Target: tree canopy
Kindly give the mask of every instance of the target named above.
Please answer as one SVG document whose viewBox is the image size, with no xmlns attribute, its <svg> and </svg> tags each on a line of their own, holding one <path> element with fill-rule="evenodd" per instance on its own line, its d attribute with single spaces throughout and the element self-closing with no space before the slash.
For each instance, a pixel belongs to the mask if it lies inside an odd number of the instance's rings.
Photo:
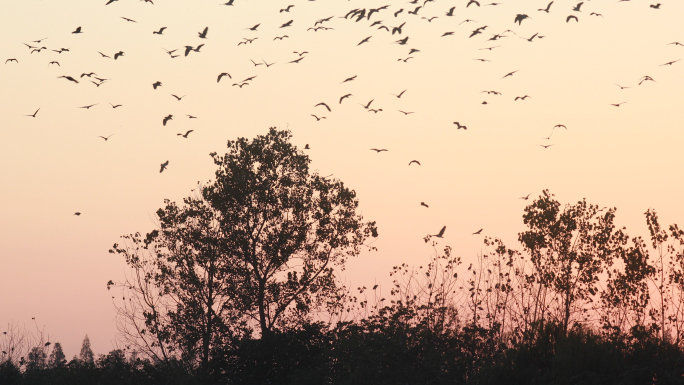
<svg viewBox="0 0 684 385">
<path fill-rule="evenodd" d="M 120 284 L 128 291 L 129 302 L 119 307 L 131 335 L 144 341 L 138 346 L 156 351 L 162 359 L 177 351 L 188 361 L 199 360 L 204 367 L 215 350 L 229 345 L 255 328 L 263 336 L 270 334 L 280 323 L 305 321 L 312 311 L 328 305 L 338 306 L 342 290 L 335 276 L 335 267 L 343 267 L 347 259 L 358 255 L 367 238 L 378 236 L 375 222 L 365 222 L 357 212 L 359 202 L 354 191 L 346 187 L 341 181 L 321 176 L 309 169 L 310 158 L 290 142 L 291 132 L 271 128 L 268 133 L 250 140 L 243 138 L 228 142 L 226 155 L 210 154 L 217 168 L 214 181 L 200 187 L 197 194 L 185 198 L 181 204 L 165 200 L 165 206 L 156 212 L 160 227 L 143 236 L 138 233 L 124 236 L 124 245 L 115 244 L 110 252 L 122 255 L 133 271 L 128 280 Z"/>
</svg>

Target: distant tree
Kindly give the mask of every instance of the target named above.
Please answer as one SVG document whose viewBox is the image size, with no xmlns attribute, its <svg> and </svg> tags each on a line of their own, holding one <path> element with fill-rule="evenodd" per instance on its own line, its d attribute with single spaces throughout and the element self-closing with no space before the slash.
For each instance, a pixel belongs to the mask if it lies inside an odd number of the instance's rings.
<svg viewBox="0 0 684 385">
<path fill-rule="evenodd" d="M 82 347 L 81 348 L 79 357 L 80 361 L 86 364 L 94 364 L 94 356 L 93 352 L 91 348 L 91 344 L 88 335 L 86 335 L 82 343 Z"/>
<path fill-rule="evenodd" d="M 67 362 L 66 358 L 61 345 L 59 342 L 54 343 L 52 351 L 49 356 L 48 363 L 48 368 L 58 368 L 65 367 Z"/>
<path fill-rule="evenodd" d="M 618 249 L 624 246 L 625 239 L 622 234 L 616 232 L 614 223 L 615 209 L 600 208 L 583 200 L 573 205 L 567 205 L 562 210 L 560 204 L 548 190 L 544 190 L 541 196 L 530 205 L 525 208 L 523 217 L 524 223 L 530 229 L 519 234 L 519 240 L 529 254 L 536 272 L 536 278 L 541 284 L 555 292 L 558 296 L 557 317 L 561 324 L 563 334 L 567 333 L 568 327 L 576 308 L 581 312 L 587 312 L 586 307 L 578 306 L 578 302 L 591 302 L 599 290 L 599 277 L 606 267 L 611 265 Z"/>
<path fill-rule="evenodd" d="M 338 180 L 329 179 L 309 170 L 310 158 L 290 143 L 291 133 L 271 128 L 268 133 L 250 140 L 243 138 L 228 142 L 228 153 L 222 156 L 210 154 L 218 168 L 215 181 L 202 188 L 196 196 L 185 198 L 182 204 L 166 201 L 166 206 L 156 212 L 160 227 L 143 237 L 139 234 L 125 236 L 125 245 L 115 244 L 110 252 L 122 255 L 133 271 L 129 280 L 121 284 L 130 294 L 123 312 L 140 339 L 148 341 L 139 347 L 160 351 L 162 357 L 179 350 L 188 361 L 195 357 L 206 368 L 214 349 L 224 347 L 247 332 L 247 323 L 255 324 L 264 338 L 281 323 L 306 319 L 310 311 L 325 305 L 338 303 L 340 289 L 335 278 L 334 266 L 343 266 L 348 257 L 357 255 L 368 236 L 377 236 L 376 224 L 363 221 L 357 213 L 358 201 L 355 193 Z"/>
<path fill-rule="evenodd" d="M 45 351 L 43 347 L 33 347 L 30 351 L 27 358 L 26 365 L 26 371 L 36 371 L 45 369 L 47 366 L 47 356 Z"/>
</svg>

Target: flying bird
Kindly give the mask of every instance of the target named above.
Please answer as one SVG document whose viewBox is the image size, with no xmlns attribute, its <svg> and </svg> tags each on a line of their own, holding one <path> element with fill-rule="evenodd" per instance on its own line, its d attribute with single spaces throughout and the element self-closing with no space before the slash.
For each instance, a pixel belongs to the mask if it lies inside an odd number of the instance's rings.
<svg viewBox="0 0 684 385">
<path fill-rule="evenodd" d="M 525 95 L 523 96 L 516 96 L 514 100 L 515 101 L 520 100 L 524 100 L 529 97 L 530 97 L 529 95 Z"/>
<path fill-rule="evenodd" d="M 325 103 L 323 102 L 321 102 L 317 104 L 313 107 L 322 106 L 324 106 L 330 113 L 331 111 L 331 110 L 329 106 Z"/>
<path fill-rule="evenodd" d="M 353 76 L 348 78 L 347 78 L 340 83 L 340 84 L 345 82 L 352 81 L 358 76 L 356 75 Z"/>
<path fill-rule="evenodd" d="M 288 27 L 292 25 L 293 21 L 294 20 L 291 20 L 281 25 L 280 28 Z"/>
<path fill-rule="evenodd" d="M 528 200 L 530 195 L 532 194 L 527 194 L 529 195 L 521 197 L 518 199 L 527 200 Z"/>
<path fill-rule="evenodd" d="M 82 29 L 80 25 L 79 27 L 77 27 L 73 32 L 72 30 L 72 34 L 77 34 L 82 33 Z"/>
<path fill-rule="evenodd" d="M 124 56 L 124 52 L 122 51 L 120 51 L 114 54 L 114 60 L 118 59 L 118 57 L 123 56 Z"/>
<path fill-rule="evenodd" d="M 369 36 L 365 38 L 356 45 L 359 46 L 364 43 L 368 42 L 369 40 L 372 36 Z"/>
<path fill-rule="evenodd" d="M 72 77 L 70 76 L 60 76 L 57 78 L 64 78 L 72 82 L 77 83 L 78 83 L 78 81 Z"/>
<path fill-rule="evenodd" d="M 128 22 L 132 22 L 137 23 L 135 20 L 128 18 L 124 17 L 120 17 L 123 19 Z"/>
<path fill-rule="evenodd" d="M 339 100 L 340 105 L 341 104 L 343 100 L 354 95 L 350 94 L 345 94 L 347 95 L 343 95 Z"/>
<path fill-rule="evenodd" d="M 160 173 L 161 173 L 165 170 L 169 163 L 168 159 L 166 162 L 165 160 L 165 162 L 161 164 Z"/>
<path fill-rule="evenodd" d="M 178 100 L 179 101 L 187 95 L 180 96 L 180 97 L 174 94 L 171 94 L 171 96 L 172 96 Z"/>
<path fill-rule="evenodd" d="M 425 207 L 428 208 L 430 207 L 424 202 L 420 202 L 420 205 Z"/>
<path fill-rule="evenodd" d="M 573 19 L 577 22 L 578 22 L 578 18 L 574 15 L 568 15 L 566 19 L 566 23 Z"/>
<path fill-rule="evenodd" d="M 539 145 L 545 149 L 549 148 L 550 147 L 554 145 L 552 144 L 548 144 L 550 145 Z"/>
<path fill-rule="evenodd" d="M 286 12 L 290 12 L 290 9 L 295 6 L 293 5 L 288 5 L 286 8 L 282 9 L 280 9 L 279 13 Z"/>
<path fill-rule="evenodd" d="M 104 141 L 107 141 L 113 134 L 110 135 L 106 137 L 104 136 L 97 136 L 100 138 L 104 139 Z"/>
<path fill-rule="evenodd" d="M 206 28 L 201 32 L 198 32 L 199 38 L 203 38 L 202 39 L 206 38 L 208 31 L 208 27 L 204 27 Z"/>
<path fill-rule="evenodd" d="M 9 62 L 13 62 L 18 63 L 18 60 L 15 58 L 9 58 L 11 59 L 7 59 L 5 63 L 6 65 Z"/>
<path fill-rule="evenodd" d="M 156 82 L 152 84 L 153 88 L 153 89 L 157 89 L 158 87 L 162 86 L 162 83 L 160 81 L 156 81 Z"/>
<path fill-rule="evenodd" d="M 369 150 L 376 151 L 376 153 L 384 152 L 385 151 L 389 151 L 386 149 L 382 149 L 372 148 Z"/>
<path fill-rule="evenodd" d="M 224 72 L 222 73 L 220 73 L 217 78 L 217 83 L 220 82 L 221 78 L 225 76 L 227 76 L 232 79 L 232 78 L 229 73 Z"/>
<path fill-rule="evenodd" d="M 319 117 L 316 115 L 312 114 L 310 115 L 316 119 L 316 121 L 320 121 L 322 119 L 326 119 L 326 117 Z"/>
<path fill-rule="evenodd" d="M 528 18 L 529 18 L 529 16 L 525 14 L 517 14 L 514 20 L 514 24 L 516 21 L 520 26 L 522 22 L 522 21 Z"/>
<path fill-rule="evenodd" d="M 543 11 L 547 13 L 549 13 L 550 8 L 553 3 L 553 1 L 552 1 L 545 7 L 547 8 L 542 9 L 538 9 L 538 11 Z"/>
<path fill-rule="evenodd" d="M 462 129 L 467 130 L 467 126 L 463 125 L 462 125 L 458 122 L 453 122 L 453 124 L 457 125 L 457 129 Z"/>
<path fill-rule="evenodd" d="M 165 127 L 167 123 L 170 119 L 171 121 L 173 117 L 174 116 L 170 114 L 170 115 L 167 116 L 163 118 L 163 124 Z"/>
<path fill-rule="evenodd" d="M 430 237 L 434 237 L 443 238 L 444 232 L 445 232 L 446 226 L 443 226 L 441 230 L 440 230 L 438 234 L 430 235 L 428 236 Z"/>
<path fill-rule="evenodd" d="M 184 138 L 188 138 L 188 136 L 190 133 L 194 131 L 195 130 L 188 130 L 185 134 L 179 133 L 178 132 L 177 136 L 182 136 Z"/>
<path fill-rule="evenodd" d="M 510 72 L 506 74 L 506 75 L 501 78 L 501 79 L 511 76 L 517 72 L 519 71 L 517 70 Z"/>
<path fill-rule="evenodd" d="M 415 163 L 416 164 L 420 166 L 421 164 L 420 162 L 416 160 L 411 160 L 413 161 L 410 161 L 408 165 L 410 166 L 411 165 Z"/>
<path fill-rule="evenodd" d="M 161 27 L 158 31 L 154 31 L 151 33 L 155 34 L 162 35 L 164 30 L 168 27 Z"/>
<path fill-rule="evenodd" d="M 482 234 L 480 233 L 484 230 L 482 228 L 477 231 L 473 233 L 473 235 Z"/>
<path fill-rule="evenodd" d="M 29 115 L 24 115 L 27 116 L 35 118 L 36 116 L 36 115 L 40 109 L 39 107 L 34 113 Z"/>
<path fill-rule="evenodd" d="M 98 104 L 96 103 L 97 104 L 93 104 L 80 107 L 78 108 L 89 109 L 94 106 Z"/>
<path fill-rule="evenodd" d="M 576 6 L 571 9 L 574 11 L 581 12 L 581 10 L 580 9 L 583 4 L 583 2 L 579 2 Z"/>
</svg>

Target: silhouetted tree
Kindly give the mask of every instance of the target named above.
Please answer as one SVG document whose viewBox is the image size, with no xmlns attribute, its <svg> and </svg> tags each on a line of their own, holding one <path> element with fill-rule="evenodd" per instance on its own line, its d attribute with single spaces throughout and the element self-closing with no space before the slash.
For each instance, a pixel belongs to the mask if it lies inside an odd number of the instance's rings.
<svg viewBox="0 0 684 385">
<path fill-rule="evenodd" d="M 61 368 L 66 366 L 67 361 L 61 345 L 59 342 L 54 343 L 52 351 L 49 356 L 48 361 L 48 368 Z"/>
<path fill-rule="evenodd" d="M 86 335 L 82 343 L 82 346 L 80 352 L 79 358 L 81 362 L 87 365 L 91 365 L 94 364 L 94 355 L 92 350 L 90 341 L 88 335 Z"/>
<path fill-rule="evenodd" d="M 291 133 L 271 128 L 268 134 L 250 140 L 243 138 L 227 142 L 228 152 L 223 156 L 210 154 L 218 168 L 215 181 L 202 188 L 196 196 L 185 198 L 182 205 L 166 200 L 166 206 L 157 211 L 160 228 L 143 237 L 139 234 L 126 236 L 126 246 L 115 245 L 110 252 L 123 255 L 134 272 L 133 279 L 122 284 L 140 299 L 133 313 L 142 312 L 142 318 L 128 317 L 140 337 L 154 339 L 147 347 L 180 351 L 185 357 L 197 357 L 203 367 L 207 367 L 213 348 L 226 346 L 247 332 L 246 322 L 255 323 L 264 338 L 280 323 L 305 320 L 310 311 L 326 304 L 338 305 L 339 289 L 333 267 L 343 265 L 348 257 L 357 255 L 366 238 L 378 235 L 374 223 L 364 223 L 356 212 L 358 204 L 355 193 L 338 180 L 329 179 L 309 170 L 310 158 L 290 143 Z"/>
<path fill-rule="evenodd" d="M 563 334 L 567 332 L 574 306 L 579 302 L 593 301 L 593 297 L 598 293 L 599 276 L 607 266 L 611 265 L 617 249 L 624 246 L 625 238 L 616 232 L 614 224 L 615 209 L 602 209 L 583 200 L 573 205 L 568 205 L 561 210 L 560 204 L 548 190 L 544 190 L 541 196 L 530 205 L 525 208 L 523 218 L 529 229 L 519 234 L 519 240 L 529 254 L 537 274 L 536 278 L 541 284 L 557 293 L 559 297 L 556 316 L 560 320 Z M 580 312 L 588 311 L 583 307 L 578 307 Z"/>
<path fill-rule="evenodd" d="M 26 365 L 26 371 L 36 371 L 44 369 L 47 367 L 47 356 L 45 351 L 43 347 L 33 347 L 30 351 L 27 358 Z"/>
</svg>

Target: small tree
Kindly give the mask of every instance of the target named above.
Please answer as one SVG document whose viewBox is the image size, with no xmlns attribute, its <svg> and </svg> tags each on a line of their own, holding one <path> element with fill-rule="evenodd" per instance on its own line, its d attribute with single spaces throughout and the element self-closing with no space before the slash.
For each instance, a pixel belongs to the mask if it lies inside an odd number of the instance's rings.
<svg viewBox="0 0 684 385">
<path fill-rule="evenodd" d="M 529 254 L 537 274 L 537 278 L 542 285 L 553 290 L 558 296 L 559 301 L 556 315 L 561 324 L 563 334 L 567 333 L 568 327 L 576 305 L 580 302 L 591 302 L 598 291 L 599 277 L 606 267 L 612 265 L 617 249 L 625 245 L 626 239 L 616 232 L 614 223 L 615 209 L 602 209 L 583 200 L 573 205 L 567 205 L 562 211 L 560 204 L 548 190 L 544 190 L 541 196 L 525 209 L 523 219 L 529 230 L 519 234 L 519 240 Z M 588 310 L 584 307 L 578 307 L 582 313 Z"/>
<path fill-rule="evenodd" d="M 66 358 L 61 345 L 58 341 L 53 346 L 52 352 L 50 354 L 48 360 L 48 368 L 61 368 L 66 366 Z"/>
<path fill-rule="evenodd" d="M 33 347 L 28 354 L 28 358 L 26 362 L 26 371 L 35 371 L 44 369 L 47 367 L 46 362 L 47 356 L 45 351 L 43 347 Z"/>
<path fill-rule="evenodd" d="M 88 335 L 86 335 L 82 343 L 82 345 L 79 358 L 82 363 L 89 365 L 94 365 L 94 355 L 92 350 L 90 341 Z"/>
</svg>

